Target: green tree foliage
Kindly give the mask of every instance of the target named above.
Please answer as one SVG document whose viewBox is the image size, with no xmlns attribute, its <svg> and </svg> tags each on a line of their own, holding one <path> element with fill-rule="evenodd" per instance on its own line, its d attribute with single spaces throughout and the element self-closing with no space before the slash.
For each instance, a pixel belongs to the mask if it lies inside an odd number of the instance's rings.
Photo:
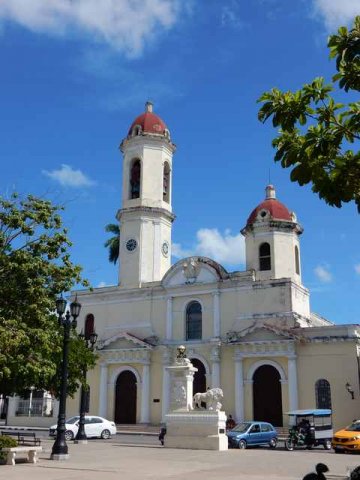
<svg viewBox="0 0 360 480">
<path fill-rule="evenodd" d="M 356 101 L 346 104 L 335 101 L 332 93 L 336 84 L 346 92 L 360 91 L 360 16 L 355 18 L 353 27 L 350 31 L 345 27 L 339 28 L 337 35 L 330 36 L 328 42 L 331 58 L 336 58 L 337 73 L 333 76 L 332 84 L 326 84 L 322 77 L 316 78 L 300 90 L 283 92 L 276 88 L 264 93 L 258 101 L 263 103 L 258 114 L 259 121 L 264 122 L 271 117 L 274 127 L 280 127 L 279 133 L 272 143 L 276 150 L 275 161 L 280 161 L 283 168 L 292 168 L 290 178 L 301 185 L 312 183 L 312 189 L 331 206 L 341 207 L 343 203 L 354 201 L 360 213 L 360 154 L 359 150 L 360 130 L 360 102 Z"/>
<path fill-rule="evenodd" d="M 104 246 L 109 249 L 108 250 L 109 256 L 109 261 L 112 263 L 116 264 L 119 256 L 120 238 L 120 228 L 118 224 L 109 224 L 105 226 L 105 231 L 113 234 L 113 236 L 108 239 L 105 243 Z"/>
<path fill-rule="evenodd" d="M 0 392 L 4 394 L 22 393 L 31 386 L 52 391 L 56 394 L 58 390 L 58 369 L 61 363 L 63 331 L 59 325 L 55 311 L 55 301 L 59 292 L 68 291 L 79 281 L 86 287 L 87 283 L 81 279 L 81 268 L 71 262 L 69 252 L 70 243 L 67 237 L 67 231 L 63 227 L 59 212 L 62 208 L 54 205 L 50 202 L 30 195 L 22 199 L 15 193 L 9 200 L 0 196 Z M 82 374 L 84 365 L 91 367 L 95 364 L 95 356 L 87 349 L 74 331 L 71 336 L 69 370 L 69 394 L 73 394 L 83 380 Z"/>
<path fill-rule="evenodd" d="M 11 448 L 16 447 L 18 446 L 17 441 L 13 438 L 8 436 L 2 435 L 0 435 L 0 460 L 3 461 L 6 459 L 7 453 L 2 451 L 3 448 Z"/>
</svg>

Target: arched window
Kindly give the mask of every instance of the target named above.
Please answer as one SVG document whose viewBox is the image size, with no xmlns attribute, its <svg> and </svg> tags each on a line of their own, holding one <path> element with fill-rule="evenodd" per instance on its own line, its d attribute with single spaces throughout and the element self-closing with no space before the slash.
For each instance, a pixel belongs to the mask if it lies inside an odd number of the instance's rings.
<svg viewBox="0 0 360 480">
<path fill-rule="evenodd" d="M 298 246 L 295 246 L 295 268 L 296 274 L 300 275 L 300 266 L 299 255 L 299 251 Z"/>
<path fill-rule="evenodd" d="M 130 171 L 130 199 L 135 199 L 140 197 L 141 175 L 141 163 L 139 159 L 133 161 Z"/>
<path fill-rule="evenodd" d="M 316 407 L 316 408 L 321 409 L 331 409 L 331 392 L 330 383 L 325 379 L 320 379 L 316 381 L 315 385 Z"/>
<path fill-rule="evenodd" d="M 168 163 L 167 162 L 164 164 L 163 177 L 163 200 L 169 203 L 169 198 L 170 198 L 169 194 L 170 190 L 170 168 Z"/>
<path fill-rule="evenodd" d="M 140 125 L 135 125 L 132 130 L 131 132 L 131 136 L 136 136 L 140 135 L 142 130 Z"/>
<path fill-rule="evenodd" d="M 271 256 L 270 247 L 269 243 L 262 243 L 259 248 L 259 270 L 262 271 L 267 270 L 271 270 Z"/>
<path fill-rule="evenodd" d="M 202 310 L 201 306 L 199 302 L 193 301 L 187 306 L 186 313 L 186 340 L 200 340 L 202 337 Z"/>
<path fill-rule="evenodd" d="M 89 339 L 91 334 L 94 333 L 95 329 L 94 320 L 94 315 L 90 313 L 91 314 L 86 315 L 84 332 L 86 340 L 87 339 Z"/>
</svg>

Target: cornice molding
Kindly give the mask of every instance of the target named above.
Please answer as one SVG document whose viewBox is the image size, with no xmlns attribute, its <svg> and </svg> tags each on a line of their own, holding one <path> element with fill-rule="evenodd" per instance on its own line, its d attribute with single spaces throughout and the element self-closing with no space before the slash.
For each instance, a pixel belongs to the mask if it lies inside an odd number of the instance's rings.
<svg viewBox="0 0 360 480">
<path fill-rule="evenodd" d="M 154 216 L 159 218 L 164 217 L 171 223 L 175 220 L 176 216 L 171 212 L 164 208 L 158 207 L 140 206 L 132 207 L 125 208 L 118 210 L 116 217 L 120 222 L 123 216 L 134 216 L 138 217 L 139 214 L 153 218 Z"/>
</svg>

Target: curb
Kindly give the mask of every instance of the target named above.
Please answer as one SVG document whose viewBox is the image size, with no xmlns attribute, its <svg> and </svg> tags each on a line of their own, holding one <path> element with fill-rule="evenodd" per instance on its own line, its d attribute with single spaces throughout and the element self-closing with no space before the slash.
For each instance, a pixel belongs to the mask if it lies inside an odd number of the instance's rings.
<svg viewBox="0 0 360 480">
<path fill-rule="evenodd" d="M 18 426 L 7 426 L 5 425 L 1 426 L 0 424 L 0 431 L 5 430 L 3 431 L 8 431 L 12 430 L 17 431 L 19 430 L 24 431 L 48 431 L 50 427 L 40 427 Z M 138 431 L 128 430 L 117 430 L 116 434 L 123 435 L 132 435 L 153 436 L 157 436 L 160 434 L 157 432 Z"/>
<path fill-rule="evenodd" d="M 141 431 L 117 430 L 117 434 L 124 435 L 134 435 L 153 436 L 157 436 L 160 434 L 156 432 L 143 432 Z"/>
</svg>

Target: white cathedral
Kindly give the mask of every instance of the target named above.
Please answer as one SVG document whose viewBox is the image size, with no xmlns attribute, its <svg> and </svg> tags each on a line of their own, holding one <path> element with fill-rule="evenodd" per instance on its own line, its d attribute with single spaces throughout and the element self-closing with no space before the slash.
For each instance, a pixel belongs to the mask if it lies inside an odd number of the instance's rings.
<svg viewBox="0 0 360 480">
<path fill-rule="evenodd" d="M 197 256 L 185 258 L 171 266 L 171 234 L 174 217 L 172 209 L 172 162 L 176 148 L 166 124 L 153 110 L 152 104 L 148 101 L 145 111 L 135 119 L 120 146 L 123 157 L 122 207 L 116 215 L 120 223 L 119 285 L 76 292 L 82 307 L 78 330 L 98 332 L 98 364 L 88 375 L 90 390 L 90 412 L 113 420 L 118 424 L 160 424 L 164 419 L 170 404 L 169 376 L 165 367 L 172 363 L 178 345 L 185 344 L 187 355 L 198 370 L 194 379 L 194 393 L 204 391 L 209 387 L 221 387 L 224 393 L 223 409 L 238 422 L 244 420 L 265 420 L 277 426 L 288 425 L 287 411 L 302 408 L 332 408 L 334 427 L 340 428 L 359 416 L 359 383 L 360 325 L 348 323 L 337 325 L 311 312 L 309 290 L 302 284 L 300 237 L 303 231 L 294 213 L 278 200 L 273 185 L 267 185 L 265 199 L 251 211 L 241 232 L 245 236 L 246 252 L 246 270 L 229 272 L 213 259 Z M 80 401 L 78 397 L 68 402 L 68 415 L 78 414 Z"/>
</svg>

